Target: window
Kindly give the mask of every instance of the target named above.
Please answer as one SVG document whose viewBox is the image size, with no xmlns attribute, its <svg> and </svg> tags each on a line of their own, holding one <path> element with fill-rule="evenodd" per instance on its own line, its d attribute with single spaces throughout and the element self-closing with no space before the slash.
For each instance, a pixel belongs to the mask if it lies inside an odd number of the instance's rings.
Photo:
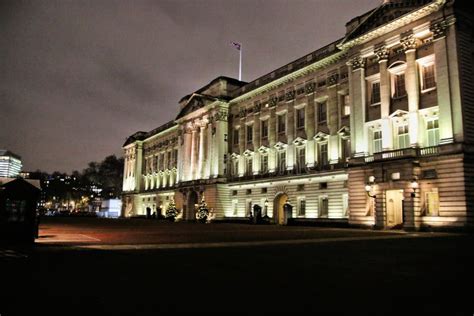
<svg viewBox="0 0 474 316">
<path fill-rule="evenodd" d="M 302 199 L 299 199 L 298 204 L 298 216 L 305 216 L 306 208 L 306 202 L 304 198 L 300 198 Z"/>
<path fill-rule="evenodd" d="M 265 121 L 261 121 L 261 138 L 264 139 L 268 139 L 268 120 L 263 120 Z"/>
<path fill-rule="evenodd" d="M 320 143 L 318 147 L 319 151 L 318 149 L 319 156 L 318 159 L 320 166 L 327 166 L 328 164 L 328 147 L 327 143 Z"/>
<path fill-rule="evenodd" d="M 343 207 L 342 214 L 343 217 L 348 217 L 349 213 L 349 200 L 347 192 L 346 194 L 345 192 L 342 196 Z"/>
<path fill-rule="evenodd" d="M 435 73 L 435 67 L 434 63 L 429 63 L 431 64 L 422 65 L 421 68 L 422 87 L 422 91 L 432 90 L 432 89 L 436 88 Z"/>
<path fill-rule="evenodd" d="M 435 119 L 427 121 L 427 138 L 428 146 L 435 146 L 439 145 L 439 123 L 438 119 Z"/>
<path fill-rule="evenodd" d="M 163 152 L 160 156 L 160 164 L 159 162 L 160 168 L 158 169 L 163 170 L 164 170 L 164 163 L 165 155 Z"/>
<path fill-rule="evenodd" d="M 268 173 L 268 155 L 261 155 L 261 161 L 260 159 L 261 167 L 261 174 L 265 174 Z"/>
<path fill-rule="evenodd" d="M 305 153 L 306 153 L 305 147 L 300 147 L 302 148 L 297 148 L 297 161 L 296 159 L 297 165 L 297 169 L 298 173 L 304 172 L 306 169 L 306 157 Z"/>
<path fill-rule="evenodd" d="M 425 198 L 425 202 L 426 216 L 438 216 L 439 214 L 439 195 L 437 189 L 435 189 L 431 192 L 426 192 Z"/>
<path fill-rule="evenodd" d="M 172 168 L 171 151 L 168 151 L 167 156 L 167 168 L 170 169 Z"/>
<path fill-rule="evenodd" d="M 235 196 L 239 193 L 238 192 L 237 190 L 233 190 L 232 193 L 233 196 Z"/>
<path fill-rule="evenodd" d="M 305 185 L 303 184 L 298 184 L 297 187 L 297 191 L 304 191 L 305 189 Z"/>
<path fill-rule="evenodd" d="M 393 96 L 394 98 L 398 98 L 406 96 L 405 79 L 405 75 L 404 73 L 400 73 L 393 76 L 394 84 L 394 91 Z"/>
<path fill-rule="evenodd" d="M 380 130 L 373 132 L 373 153 L 377 153 L 382 151 L 382 131 Z"/>
<path fill-rule="evenodd" d="M 342 106 L 343 116 L 351 115 L 350 114 L 350 96 L 347 94 L 342 96 Z"/>
<path fill-rule="evenodd" d="M 351 154 L 350 139 L 348 138 L 340 140 L 342 144 L 341 148 L 342 152 L 341 154 L 342 158 L 342 162 L 347 162 L 349 159 Z"/>
<path fill-rule="evenodd" d="M 375 81 L 370 83 L 370 104 L 373 105 L 378 104 L 381 102 L 380 93 L 380 83 L 379 81 Z"/>
<path fill-rule="evenodd" d="M 318 123 L 321 123 L 326 121 L 327 119 L 327 115 L 326 102 L 320 102 L 322 103 L 318 103 Z"/>
<path fill-rule="evenodd" d="M 301 108 L 296 110 L 296 125 L 297 129 L 304 129 L 305 125 L 305 109 L 303 108 Z"/>
<path fill-rule="evenodd" d="M 252 158 L 248 158 L 246 161 L 246 174 L 247 176 L 251 176 L 253 173 L 253 160 Z"/>
<path fill-rule="evenodd" d="M 286 153 L 285 151 L 281 151 L 279 152 L 278 153 L 278 163 L 277 170 L 281 173 L 283 173 L 286 169 Z"/>
<path fill-rule="evenodd" d="M 253 126 L 251 125 L 247 125 L 247 143 L 252 143 L 253 139 Z"/>
<path fill-rule="evenodd" d="M 408 125 L 402 125 L 398 126 L 398 148 L 406 148 L 410 147 L 410 143 L 408 129 Z"/>
<path fill-rule="evenodd" d="M 233 143 L 234 145 L 238 145 L 239 143 L 239 129 L 234 129 L 233 134 Z"/>
<path fill-rule="evenodd" d="M 277 120 L 277 128 L 278 134 L 282 134 L 286 133 L 286 115 L 284 114 L 282 115 L 278 115 Z"/>
<path fill-rule="evenodd" d="M 267 193 L 267 188 L 261 188 L 261 193 L 263 194 Z"/>
<path fill-rule="evenodd" d="M 325 195 L 325 197 L 320 197 L 319 202 L 319 217 L 328 217 L 328 199 Z"/>
<path fill-rule="evenodd" d="M 178 151 L 179 150 L 175 149 L 173 151 L 173 166 L 176 167 L 177 167 L 178 155 Z"/>
<path fill-rule="evenodd" d="M 250 189 L 246 189 L 246 195 L 251 195 L 252 194 L 252 190 Z"/>
<path fill-rule="evenodd" d="M 232 159 L 232 169 L 231 171 L 233 176 L 238 176 L 239 173 L 238 168 L 238 159 L 234 159 L 233 161 Z"/>
<path fill-rule="evenodd" d="M 238 215 L 238 200 L 233 200 L 233 215 L 236 216 Z"/>
<path fill-rule="evenodd" d="M 253 201 L 249 200 L 247 202 L 246 217 L 249 217 L 252 213 L 252 202 Z"/>
</svg>

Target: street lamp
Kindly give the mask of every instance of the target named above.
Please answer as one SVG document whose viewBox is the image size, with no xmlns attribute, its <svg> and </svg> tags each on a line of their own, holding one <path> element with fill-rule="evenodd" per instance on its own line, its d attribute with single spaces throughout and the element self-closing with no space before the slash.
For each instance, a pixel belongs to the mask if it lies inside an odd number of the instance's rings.
<svg viewBox="0 0 474 316">
<path fill-rule="evenodd" d="M 368 196 L 372 198 L 376 198 L 376 196 L 374 193 L 373 195 L 371 194 L 370 193 L 372 189 L 372 185 L 371 184 L 367 184 L 365 187 L 365 190 Z"/>
<path fill-rule="evenodd" d="M 413 199 L 416 195 L 416 189 L 420 188 L 419 187 L 419 185 L 416 179 L 413 179 L 411 183 L 411 187 L 413 191 L 412 193 L 411 191 L 411 196 Z"/>
</svg>

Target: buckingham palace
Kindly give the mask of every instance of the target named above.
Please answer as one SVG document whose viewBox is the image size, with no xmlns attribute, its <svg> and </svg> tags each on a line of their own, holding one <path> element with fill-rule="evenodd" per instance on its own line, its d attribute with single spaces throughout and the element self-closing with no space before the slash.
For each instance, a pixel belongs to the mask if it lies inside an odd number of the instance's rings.
<svg viewBox="0 0 474 316">
<path fill-rule="evenodd" d="M 183 220 L 196 220 L 196 206 L 204 199 L 217 220 L 241 220 L 251 216 L 256 204 L 274 224 L 285 224 L 290 216 L 293 222 L 332 223 L 346 223 L 351 226 L 385 229 L 396 228 L 409 230 L 472 227 L 474 223 L 474 47 L 474 18 L 466 0 L 394 0 L 384 2 L 372 10 L 347 22 L 345 36 L 250 82 L 220 76 L 179 100 L 174 120 L 149 131 L 139 131 L 128 137 L 123 147 L 125 162 L 123 181 L 123 215 L 127 217 L 143 215 L 147 209 L 164 213 L 170 203 L 175 203 Z M 284 212 L 284 204 L 292 205 L 292 214 Z"/>
</svg>

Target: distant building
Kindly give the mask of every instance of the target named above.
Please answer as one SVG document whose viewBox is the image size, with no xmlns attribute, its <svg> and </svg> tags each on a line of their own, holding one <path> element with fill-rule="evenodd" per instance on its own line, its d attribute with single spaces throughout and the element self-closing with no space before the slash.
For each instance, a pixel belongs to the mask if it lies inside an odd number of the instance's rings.
<svg viewBox="0 0 474 316">
<path fill-rule="evenodd" d="M 195 220 L 196 206 L 204 196 L 208 206 L 214 210 L 217 219 L 250 217 L 255 205 L 263 207 L 263 213 L 282 225 L 286 220 L 285 203 L 293 205 L 291 217 L 296 221 L 346 221 L 351 225 L 391 229 L 402 228 L 410 230 L 434 227 L 474 227 L 474 87 L 473 12 L 467 1 L 449 0 L 391 0 L 348 22 L 344 37 L 248 83 L 221 76 L 180 100 L 176 117 L 173 121 L 147 132 L 137 132 L 129 137 L 123 146 L 125 161 L 123 184 L 123 216 L 144 215 L 147 208 L 165 210 L 172 200 L 181 211 L 185 220 Z"/>
<path fill-rule="evenodd" d="M 17 177 L 20 173 L 22 166 L 21 157 L 7 150 L 4 150 L 0 149 L 0 177 L 4 177 L 11 178 Z"/>
</svg>

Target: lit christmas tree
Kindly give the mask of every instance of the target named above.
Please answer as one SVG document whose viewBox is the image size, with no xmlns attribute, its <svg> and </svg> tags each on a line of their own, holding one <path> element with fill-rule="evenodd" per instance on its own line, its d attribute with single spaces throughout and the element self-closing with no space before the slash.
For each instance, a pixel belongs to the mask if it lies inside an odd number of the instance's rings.
<svg viewBox="0 0 474 316">
<path fill-rule="evenodd" d="M 207 204 L 205 201 L 204 195 L 203 197 L 197 211 L 196 215 L 196 219 L 201 222 L 206 222 L 207 219 L 209 215 L 209 209 L 207 208 Z"/>
<path fill-rule="evenodd" d="M 179 214 L 179 210 L 176 207 L 176 205 L 174 199 L 172 198 L 167 208 L 166 213 L 166 218 L 172 221 L 174 221 L 178 215 Z"/>
</svg>

